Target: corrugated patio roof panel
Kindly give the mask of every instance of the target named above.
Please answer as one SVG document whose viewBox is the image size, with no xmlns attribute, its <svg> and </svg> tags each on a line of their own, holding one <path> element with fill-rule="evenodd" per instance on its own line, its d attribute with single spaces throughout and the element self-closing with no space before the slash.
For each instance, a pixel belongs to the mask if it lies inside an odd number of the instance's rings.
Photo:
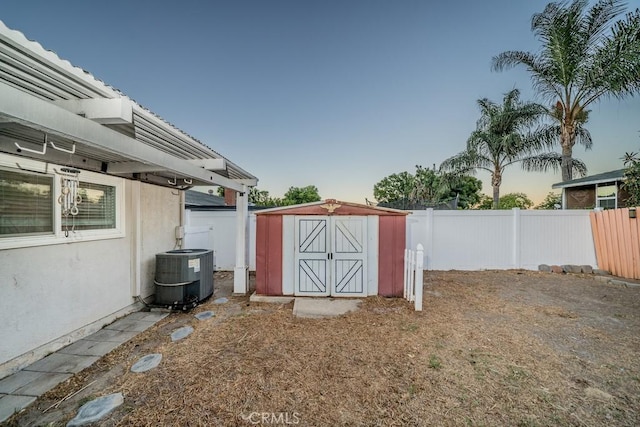
<svg viewBox="0 0 640 427">
<path fill-rule="evenodd" d="M 91 99 L 122 99 L 134 106 L 131 124 L 104 125 L 154 148 L 180 159 L 190 160 L 205 159 L 224 159 L 226 163 L 226 171 L 214 171 L 218 175 L 235 179 L 253 181 L 257 178 L 206 145 L 125 95 L 119 90 L 94 77 L 91 73 L 60 58 L 55 52 L 45 49 L 40 43 L 28 39 L 19 31 L 10 29 L 0 20 L 0 80 L 10 86 L 44 100 L 56 103 L 60 106 L 67 106 L 57 102 Z M 33 135 L 17 135 L 19 129 L 12 127 L 10 122 L 0 123 L 0 135 L 9 138 L 33 138 Z M 91 148 L 82 154 L 91 155 Z M 102 161 L 112 159 L 99 156 Z M 83 149 L 78 145 L 79 153 Z"/>
</svg>

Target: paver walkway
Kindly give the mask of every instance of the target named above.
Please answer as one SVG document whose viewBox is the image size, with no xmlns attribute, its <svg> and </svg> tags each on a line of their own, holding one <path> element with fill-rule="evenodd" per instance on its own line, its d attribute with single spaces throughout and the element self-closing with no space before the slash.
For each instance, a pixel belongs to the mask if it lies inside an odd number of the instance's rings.
<svg viewBox="0 0 640 427">
<path fill-rule="evenodd" d="M 0 423 L 32 403 L 40 396 L 75 374 L 90 366 L 103 356 L 148 328 L 169 314 L 165 312 L 134 312 L 113 322 L 95 333 L 57 351 L 13 374 L 0 381 Z"/>
</svg>

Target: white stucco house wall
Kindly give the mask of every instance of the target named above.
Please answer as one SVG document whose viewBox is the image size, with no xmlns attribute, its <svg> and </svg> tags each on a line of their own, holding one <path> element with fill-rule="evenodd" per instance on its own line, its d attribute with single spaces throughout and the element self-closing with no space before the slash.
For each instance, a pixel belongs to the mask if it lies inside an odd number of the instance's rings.
<svg viewBox="0 0 640 427">
<path fill-rule="evenodd" d="M 93 332 L 123 315 L 140 308 L 139 298 L 147 298 L 154 293 L 155 254 L 183 246 L 185 188 L 201 185 L 219 185 L 238 192 L 234 238 L 236 245 L 234 292 L 246 293 L 247 188 L 257 184 L 256 177 L 103 82 L 6 26 L 0 20 L 0 343 L 0 379 L 42 357 Z"/>
</svg>

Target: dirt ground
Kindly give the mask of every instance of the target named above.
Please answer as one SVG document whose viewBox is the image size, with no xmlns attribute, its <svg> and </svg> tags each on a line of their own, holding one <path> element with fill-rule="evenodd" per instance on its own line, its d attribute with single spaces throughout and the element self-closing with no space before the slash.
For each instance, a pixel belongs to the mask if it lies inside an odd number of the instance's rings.
<svg viewBox="0 0 640 427">
<path fill-rule="evenodd" d="M 413 312 L 411 305 L 402 299 L 366 298 L 360 311 L 332 319 L 294 319 L 291 306 L 249 302 L 247 297 L 233 297 L 223 306 L 209 301 L 188 313 L 175 313 L 50 392 L 8 422 L 12 425 L 64 425 L 84 402 L 105 394 L 122 391 L 126 402 L 98 425 L 105 426 L 128 425 L 143 426 L 174 425 L 232 426 L 271 425 L 332 426 L 415 426 L 454 425 L 563 426 L 640 425 L 640 288 L 607 284 L 587 276 L 518 271 L 428 272 L 425 276 L 424 312 Z M 143 374 L 130 373 L 130 368 L 142 355 L 158 352 L 164 356 L 159 367 Z M 189 323 L 196 331 L 184 340 L 172 343 L 169 336 L 173 330 Z M 211 320 L 199 321 L 192 315 L 205 309 L 217 312 Z M 85 386 L 83 391 L 44 413 L 46 409 Z M 230 273 L 217 273 L 216 284 L 230 279 Z"/>
</svg>

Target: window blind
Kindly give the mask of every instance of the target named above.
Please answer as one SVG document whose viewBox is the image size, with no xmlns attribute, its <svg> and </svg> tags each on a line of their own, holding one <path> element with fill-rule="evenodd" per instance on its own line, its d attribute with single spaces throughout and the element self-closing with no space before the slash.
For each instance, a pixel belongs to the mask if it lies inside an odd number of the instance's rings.
<svg viewBox="0 0 640 427">
<path fill-rule="evenodd" d="M 0 237 L 8 237 L 29 234 L 44 234 L 53 233 L 53 177 L 43 175 L 9 171 L 0 169 Z"/>
<path fill-rule="evenodd" d="M 82 198 L 81 202 L 78 206 L 78 214 L 73 217 L 63 217 L 62 226 L 63 229 L 72 227 L 76 230 L 109 229 L 116 227 L 116 187 L 80 181 L 78 193 Z"/>
</svg>

